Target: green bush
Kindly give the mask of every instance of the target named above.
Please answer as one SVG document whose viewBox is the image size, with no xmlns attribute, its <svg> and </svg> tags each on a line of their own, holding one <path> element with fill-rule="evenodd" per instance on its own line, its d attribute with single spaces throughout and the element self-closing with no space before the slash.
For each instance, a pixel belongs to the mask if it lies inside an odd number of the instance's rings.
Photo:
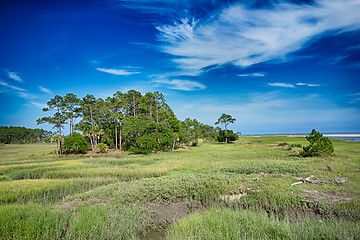
<svg viewBox="0 0 360 240">
<path fill-rule="evenodd" d="M 310 135 L 306 136 L 307 141 L 308 140 L 310 144 L 308 146 L 304 146 L 302 151 L 300 152 L 300 156 L 303 157 L 319 156 L 324 155 L 331 155 L 334 151 L 334 149 L 332 143 L 329 138 L 325 137 L 319 132 L 317 132 L 314 128 L 310 134 Z"/>
<path fill-rule="evenodd" d="M 228 142 L 230 142 L 234 141 L 238 139 L 238 136 L 231 130 L 227 130 L 227 138 Z M 220 130 L 219 132 L 219 136 L 217 138 L 218 142 L 225 142 L 225 132 L 224 130 Z"/>
<path fill-rule="evenodd" d="M 78 133 L 74 132 L 71 136 L 65 138 L 64 143 L 64 152 L 67 153 L 85 153 L 88 148 L 88 143 L 82 135 Z"/>
<path fill-rule="evenodd" d="M 104 143 L 100 143 L 95 146 L 101 151 L 99 152 L 102 152 L 103 153 L 107 151 L 109 147 Z"/>
</svg>

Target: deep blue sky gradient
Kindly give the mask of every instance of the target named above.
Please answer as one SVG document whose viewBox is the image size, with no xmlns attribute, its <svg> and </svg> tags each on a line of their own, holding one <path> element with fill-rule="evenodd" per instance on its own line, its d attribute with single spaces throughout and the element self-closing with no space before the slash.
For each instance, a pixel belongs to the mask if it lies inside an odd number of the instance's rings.
<svg viewBox="0 0 360 240">
<path fill-rule="evenodd" d="M 104 98 L 118 91 L 137 90 L 143 93 L 150 91 L 161 91 L 179 119 L 195 118 L 204 123 L 212 125 L 223 112 L 230 114 L 238 120 L 231 128 L 246 134 L 305 133 L 314 128 L 323 132 L 360 132 L 360 18 L 353 13 L 360 12 L 360 3 L 354 0 L 304 1 L 213 1 L 197 0 L 167 1 L 163 0 L 147 1 L 142 0 L 124 1 L 19 1 L 13 0 L 0 2 L 0 125 L 51 128 L 45 125 L 37 126 L 36 119 L 47 115 L 41 110 L 52 97 L 72 92 L 81 98 L 88 93 Z M 267 41 L 277 34 L 281 36 L 273 41 Z M 270 22 L 265 22 L 261 15 L 267 15 Z M 287 38 L 294 43 L 288 45 Z M 292 23 L 294 15 L 298 19 Z"/>
</svg>

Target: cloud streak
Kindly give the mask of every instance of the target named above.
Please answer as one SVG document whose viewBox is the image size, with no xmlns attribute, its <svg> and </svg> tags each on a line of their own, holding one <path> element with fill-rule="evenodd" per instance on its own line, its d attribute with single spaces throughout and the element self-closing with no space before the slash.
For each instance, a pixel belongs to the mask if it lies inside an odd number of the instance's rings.
<svg viewBox="0 0 360 240">
<path fill-rule="evenodd" d="M 44 93 L 48 94 L 52 94 L 52 91 L 46 88 L 39 86 L 38 85 L 39 90 Z"/>
<path fill-rule="evenodd" d="M 296 87 L 292 84 L 286 83 L 281 83 L 278 82 L 274 83 L 266 83 L 270 86 L 279 87 L 291 88 L 295 88 Z"/>
<path fill-rule="evenodd" d="M 26 92 L 26 91 L 25 89 L 14 86 L 2 81 L 0 81 L 0 85 L 6 87 L 17 91 Z"/>
<path fill-rule="evenodd" d="M 96 70 L 107 73 L 115 75 L 127 76 L 128 75 L 138 74 L 141 72 L 132 72 L 122 69 L 110 69 L 100 68 L 96 68 Z"/>
<path fill-rule="evenodd" d="M 206 89 L 206 86 L 200 83 L 195 81 L 186 80 L 172 79 L 174 80 L 160 79 L 158 80 L 153 80 L 153 82 L 159 83 L 166 86 L 170 89 L 180 90 L 189 91 L 202 90 Z"/>
<path fill-rule="evenodd" d="M 9 78 L 10 78 L 18 82 L 23 82 L 22 78 L 20 77 L 18 73 L 14 72 L 12 72 L 8 71 L 7 73 Z"/>
<path fill-rule="evenodd" d="M 320 0 L 312 5 L 300 5 L 285 3 L 279 3 L 268 9 L 252 9 L 240 4 L 233 5 L 224 9 L 217 15 L 202 21 L 197 21 L 189 19 L 184 19 L 172 25 L 158 26 L 158 40 L 162 42 L 161 51 L 176 56 L 173 60 L 184 74 L 193 75 L 199 75 L 207 66 L 229 63 L 242 67 L 247 67 L 259 63 L 276 59 L 285 61 L 288 54 L 301 49 L 308 43 L 325 34 L 333 34 L 356 30 L 360 29 L 360 2 L 356 0 Z"/>
<path fill-rule="evenodd" d="M 263 77 L 266 75 L 263 73 L 249 73 L 247 74 L 240 74 L 237 76 L 242 77 Z"/>
<path fill-rule="evenodd" d="M 317 84 L 303 83 L 300 82 L 295 85 L 300 86 L 304 86 L 313 87 L 317 87 L 321 86 L 321 84 Z"/>
</svg>

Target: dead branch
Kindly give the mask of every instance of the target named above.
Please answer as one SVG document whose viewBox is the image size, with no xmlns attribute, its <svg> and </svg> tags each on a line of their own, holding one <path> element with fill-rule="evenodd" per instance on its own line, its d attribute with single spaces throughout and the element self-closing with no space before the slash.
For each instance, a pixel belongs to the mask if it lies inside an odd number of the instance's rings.
<svg viewBox="0 0 360 240">
<path fill-rule="evenodd" d="M 310 176 L 306 178 L 295 178 L 299 181 L 292 184 L 290 185 L 292 186 L 303 183 L 321 184 L 335 184 L 340 185 L 346 182 L 346 178 L 334 177 L 334 182 L 327 181 L 321 180 L 312 180 L 310 179 L 314 177 L 313 175 Z"/>
</svg>

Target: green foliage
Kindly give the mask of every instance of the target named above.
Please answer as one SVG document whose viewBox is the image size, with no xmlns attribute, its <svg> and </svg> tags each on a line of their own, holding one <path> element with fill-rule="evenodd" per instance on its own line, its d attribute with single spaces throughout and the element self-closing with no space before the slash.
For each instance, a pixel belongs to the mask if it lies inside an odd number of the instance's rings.
<svg viewBox="0 0 360 240">
<path fill-rule="evenodd" d="M 237 140 L 238 138 L 238 136 L 231 130 L 227 130 L 227 142 L 231 142 Z M 226 142 L 226 132 L 224 130 L 220 130 L 218 134 L 220 134 L 217 137 L 217 141 L 220 142 Z"/>
<path fill-rule="evenodd" d="M 65 154 L 66 153 L 85 153 L 88 148 L 88 144 L 84 137 L 81 134 L 74 132 L 71 136 L 65 137 L 64 142 L 64 146 L 63 146 Z"/>
<path fill-rule="evenodd" d="M 48 131 L 41 129 L 31 129 L 23 127 L 14 127 L 0 126 L 0 143 L 7 144 L 14 144 L 21 143 L 19 144 L 34 143 L 39 143 L 50 142 L 50 136 L 53 134 L 49 131 Z"/>
<path fill-rule="evenodd" d="M 165 122 L 157 123 L 151 118 L 142 114 L 135 117 L 130 116 L 124 119 L 124 130 L 123 128 L 124 135 L 125 147 L 134 153 L 141 153 L 145 154 L 158 151 L 167 151 L 171 148 L 173 141 L 172 135 L 173 129 Z"/>
<path fill-rule="evenodd" d="M 100 151 L 101 152 L 103 153 L 107 151 L 108 149 L 108 145 L 107 145 L 104 143 L 98 143 L 96 146 Z"/>
<path fill-rule="evenodd" d="M 306 136 L 306 138 L 310 144 L 308 146 L 304 146 L 302 151 L 300 152 L 300 156 L 303 157 L 319 156 L 324 155 L 331 155 L 334 151 L 334 149 L 331 141 L 329 138 L 325 137 L 319 132 L 317 132 L 314 128 L 310 134 L 310 135 Z"/>
<path fill-rule="evenodd" d="M 228 143 L 228 134 L 227 125 L 231 123 L 233 123 L 237 120 L 231 116 L 231 115 L 223 113 L 220 117 L 219 117 L 217 122 L 214 123 L 217 124 L 223 124 L 225 128 L 225 143 Z"/>
</svg>

